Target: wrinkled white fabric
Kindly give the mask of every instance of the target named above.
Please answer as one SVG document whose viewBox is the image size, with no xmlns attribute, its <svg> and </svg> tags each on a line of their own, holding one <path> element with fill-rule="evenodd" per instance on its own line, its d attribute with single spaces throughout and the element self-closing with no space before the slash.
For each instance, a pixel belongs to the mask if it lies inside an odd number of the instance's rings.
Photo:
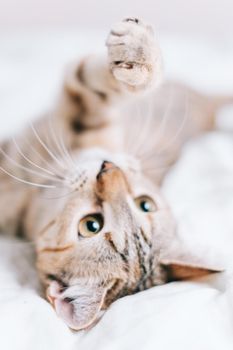
<svg viewBox="0 0 233 350">
<path fill-rule="evenodd" d="M 187 144 L 179 161 L 167 177 L 163 189 L 178 221 L 179 235 L 187 246 L 214 263 L 221 260 L 228 268 L 227 272 L 219 274 L 193 282 L 177 282 L 154 288 L 136 295 L 123 298 L 114 303 L 96 326 L 89 331 L 72 333 L 55 314 L 52 308 L 40 295 L 39 285 L 34 265 L 33 248 L 30 244 L 2 235 L 0 239 L 0 348 L 6 350 L 45 350 L 49 349 L 66 350 L 111 350 L 151 349 L 169 350 L 173 349 L 186 350 L 231 350 L 233 346 L 233 277 L 232 269 L 233 257 L 233 135 L 225 130 L 213 132 Z M 47 33 L 43 34 L 1 38 L 0 57 L 0 104 L 1 138 L 23 126 L 25 121 L 45 110 L 50 105 L 62 76 L 61 71 L 64 63 L 76 53 L 81 54 L 92 50 L 93 42 L 101 47 L 104 36 L 95 37 L 89 33 L 76 35 L 69 33 Z M 174 77 L 178 76 L 183 80 L 210 93 L 233 93 L 233 49 L 227 46 L 216 47 L 180 38 L 166 38 L 162 43 L 168 75 Z M 228 108 L 222 115 L 229 124 L 233 125 L 233 109 Z"/>
</svg>

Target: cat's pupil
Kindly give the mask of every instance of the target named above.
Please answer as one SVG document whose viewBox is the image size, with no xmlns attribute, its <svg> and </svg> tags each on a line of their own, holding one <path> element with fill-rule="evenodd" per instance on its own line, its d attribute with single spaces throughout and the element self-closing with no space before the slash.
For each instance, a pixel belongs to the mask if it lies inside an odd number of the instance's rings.
<svg viewBox="0 0 233 350">
<path fill-rule="evenodd" d="M 150 201 L 142 201 L 140 205 L 141 209 L 145 212 L 149 212 L 151 210 L 151 206 L 149 202 Z"/>
<path fill-rule="evenodd" d="M 87 226 L 88 231 L 95 233 L 99 231 L 100 229 L 100 224 L 96 221 L 92 220 L 88 220 L 86 223 L 86 228 Z"/>
</svg>

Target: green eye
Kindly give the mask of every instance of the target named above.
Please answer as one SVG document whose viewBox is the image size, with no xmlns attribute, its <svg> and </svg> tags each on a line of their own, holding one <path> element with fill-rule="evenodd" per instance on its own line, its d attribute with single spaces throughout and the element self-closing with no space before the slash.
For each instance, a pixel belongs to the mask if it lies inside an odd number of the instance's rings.
<svg viewBox="0 0 233 350">
<path fill-rule="evenodd" d="M 103 227 L 104 222 L 101 214 L 95 214 L 93 215 L 89 215 L 80 220 L 79 225 L 79 234 L 83 237 L 91 237 L 99 233 Z"/>
<path fill-rule="evenodd" d="M 146 213 L 151 212 L 153 212 L 157 210 L 157 207 L 154 201 L 148 196 L 142 196 L 135 199 L 135 202 L 138 208 L 142 211 Z"/>
</svg>

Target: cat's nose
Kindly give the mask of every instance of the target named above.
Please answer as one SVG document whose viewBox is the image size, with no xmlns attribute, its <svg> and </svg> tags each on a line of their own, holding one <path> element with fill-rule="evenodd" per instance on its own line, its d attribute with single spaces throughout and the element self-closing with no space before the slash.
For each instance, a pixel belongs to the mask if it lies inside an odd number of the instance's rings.
<svg viewBox="0 0 233 350">
<path fill-rule="evenodd" d="M 109 170 L 115 169 L 116 167 L 116 165 L 112 162 L 105 160 L 104 160 L 102 164 L 100 169 L 100 173 L 107 172 Z"/>
<path fill-rule="evenodd" d="M 117 166 L 113 163 L 109 161 L 104 161 L 101 166 L 101 168 L 97 176 L 97 191 L 99 196 L 104 200 L 108 200 L 113 199 L 116 197 L 123 196 L 128 190 L 128 184 L 124 174 L 122 170 Z"/>
</svg>

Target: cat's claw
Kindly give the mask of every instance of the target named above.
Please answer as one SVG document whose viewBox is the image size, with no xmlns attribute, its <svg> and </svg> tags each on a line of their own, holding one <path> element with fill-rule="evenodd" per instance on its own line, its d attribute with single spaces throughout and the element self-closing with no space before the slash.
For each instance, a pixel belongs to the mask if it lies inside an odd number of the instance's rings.
<svg viewBox="0 0 233 350">
<path fill-rule="evenodd" d="M 155 39 L 152 27 L 146 24 L 142 21 L 136 18 L 127 18 L 113 26 L 108 36 L 106 43 L 108 50 L 110 69 L 116 79 L 132 87 L 140 87 L 144 88 L 147 85 L 158 84 L 161 79 L 162 66 L 161 61 L 161 55 L 159 47 Z"/>
</svg>

